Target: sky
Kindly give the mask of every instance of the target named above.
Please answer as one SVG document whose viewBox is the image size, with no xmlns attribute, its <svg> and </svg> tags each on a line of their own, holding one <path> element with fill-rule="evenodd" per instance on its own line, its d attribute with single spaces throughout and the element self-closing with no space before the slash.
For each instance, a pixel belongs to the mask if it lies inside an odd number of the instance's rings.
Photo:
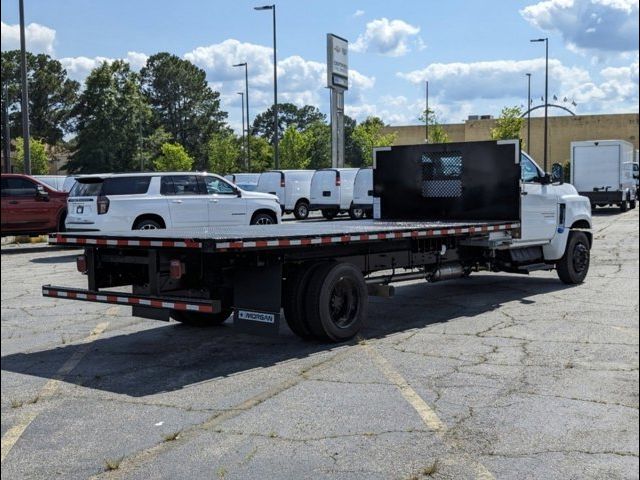
<svg viewBox="0 0 640 480">
<path fill-rule="evenodd" d="M 580 114 L 639 112 L 638 0 L 446 0 L 353 1 L 345 0 L 279 0 L 276 4 L 277 21 L 278 101 L 318 106 L 324 113 L 329 113 L 329 92 L 326 87 L 326 33 L 333 33 L 349 40 L 349 89 L 345 95 L 345 112 L 359 121 L 375 114 L 391 125 L 417 124 L 425 102 L 425 81 L 429 81 L 429 102 L 441 123 L 461 123 L 470 115 L 498 115 L 503 107 L 527 104 L 527 73 L 531 73 L 533 106 L 541 104 L 544 91 L 544 43 L 530 43 L 531 39 L 549 37 L 549 100 Z M 205 70 L 211 87 L 221 93 L 221 108 L 229 113 L 228 123 L 239 132 L 241 123 L 240 92 L 244 90 L 244 70 L 231 65 L 248 61 L 251 118 L 273 103 L 272 11 L 256 11 L 252 8 L 263 4 L 257 1 L 183 0 L 179 2 L 162 0 L 25 0 L 25 13 L 27 50 L 46 53 L 61 61 L 70 76 L 82 82 L 90 70 L 104 60 L 127 59 L 135 70 L 141 68 L 150 54 L 166 51 L 190 60 Z M 1 0 L 1 50 L 19 49 L 18 0 Z M 560 109 L 550 109 L 550 114 L 566 114 Z"/>
</svg>

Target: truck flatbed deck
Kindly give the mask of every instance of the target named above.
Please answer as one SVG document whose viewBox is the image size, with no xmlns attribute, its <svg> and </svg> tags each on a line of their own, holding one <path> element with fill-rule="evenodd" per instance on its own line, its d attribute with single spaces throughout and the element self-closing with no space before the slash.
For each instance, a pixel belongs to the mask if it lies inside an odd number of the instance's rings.
<svg viewBox="0 0 640 480">
<path fill-rule="evenodd" d="M 101 246 L 178 248 L 196 248 L 208 252 L 247 249 L 278 248 L 378 241 L 394 239 L 440 237 L 462 235 L 484 234 L 497 231 L 517 232 L 520 227 L 520 222 L 446 221 L 399 221 L 357 220 L 356 221 L 306 222 L 275 225 L 236 226 L 212 228 L 198 228 L 163 230 L 148 230 L 117 232 L 75 232 L 51 234 L 48 243 L 83 246 L 92 245 Z"/>
</svg>

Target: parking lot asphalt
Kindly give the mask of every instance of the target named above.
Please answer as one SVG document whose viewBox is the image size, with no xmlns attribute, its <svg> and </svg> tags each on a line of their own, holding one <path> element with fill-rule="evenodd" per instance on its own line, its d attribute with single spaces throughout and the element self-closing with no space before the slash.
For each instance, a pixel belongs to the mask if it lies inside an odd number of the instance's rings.
<svg viewBox="0 0 640 480">
<path fill-rule="evenodd" d="M 625 479 L 638 477 L 638 292 L 638 209 L 623 214 L 603 208 L 594 215 L 594 244 L 590 274 L 583 286 L 562 285 L 553 271 L 524 276 L 476 273 L 469 278 L 435 284 L 407 282 L 398 286 L 394 299 L 370 298 L 368 325 L 359 339 L 341 346 L 302 342 L 284 326 L 279 338 L 261 338 L 235 333 L 229 325 L 204 330 L 131 317 L 127 307 L 44 298 L 39 294 L 42 283 L 85 287 L 85 278 L 76 272 L 74 258 L 78 251 L 40 249 L 1 256 L 2 289 L 1 396 L 2 479 L 44 478 L 367 479 L 557 479 Z"/>
</svg>

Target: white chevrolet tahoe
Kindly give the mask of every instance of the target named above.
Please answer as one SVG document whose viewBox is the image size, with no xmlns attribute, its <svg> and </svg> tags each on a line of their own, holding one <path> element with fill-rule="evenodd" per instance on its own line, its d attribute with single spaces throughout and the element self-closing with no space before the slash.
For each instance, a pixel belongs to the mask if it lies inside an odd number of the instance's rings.
<svg viewBox="0 0 640 480">
<path fill-rule="evenodd" d="M 70 231 L 113 231 L 237 225 L 272 224 L 280 223 L 282 213 L 276 195 L 244 191 L 218 175 L 197 172 L 175 172 L 171 173 L 145 173 L 90 175 L 79 177 L 68 198 L 68 214 L 66 220 L 66 229 Z"/>
</svg>

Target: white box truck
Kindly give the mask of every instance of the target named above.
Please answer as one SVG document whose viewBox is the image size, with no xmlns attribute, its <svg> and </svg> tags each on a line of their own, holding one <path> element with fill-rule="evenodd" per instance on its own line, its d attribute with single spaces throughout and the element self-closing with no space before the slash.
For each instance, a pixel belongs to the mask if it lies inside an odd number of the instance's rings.
<svg viewBox="0 0 640 480">
<path fill-rule="evenodd" d="M 571 142 L 571 182 L 580 194 L 589 198 L 593 209 L 598 206 L 617 205 L 623 212 L 630 208 L 636 208 L 636 187 L 633 172 L 633 165 L 634 149 L 632 144 L 623 140 L 591 140 Z"/>
<path fill-rule="evenodd" d="M 353 208 L 352 204 L 354 191 L 354 183 L 358 168 L 324 168 L 316 171 L 311 182 L 311 201 L 310 208 L 312 211 L 319 210 L 326 219 L 330 220 L 340 213 L 348 212 L 352 219 L 361 219 L 364 212 L 360 209 Z"/>
<path fill-rule="evenodd" d="M 259 192 L 274 194 L 278 196 L 282 209 L 282 213 L 293 213 L 296 219 L 301 220 L 306 219 L 309 214 L 311 180 L 315 172 L 314 170 L 272 170 L 261 174 L 256 190 Z"/>
<path fill-rule="evenodd" d="M 224 177 L 225 178 L 233 183 L 240 188 L 245 191 L 255 191 L 261 174 L 259 173 L 235 173 L 233 174 L 229 174 Z"/>
</svg>

